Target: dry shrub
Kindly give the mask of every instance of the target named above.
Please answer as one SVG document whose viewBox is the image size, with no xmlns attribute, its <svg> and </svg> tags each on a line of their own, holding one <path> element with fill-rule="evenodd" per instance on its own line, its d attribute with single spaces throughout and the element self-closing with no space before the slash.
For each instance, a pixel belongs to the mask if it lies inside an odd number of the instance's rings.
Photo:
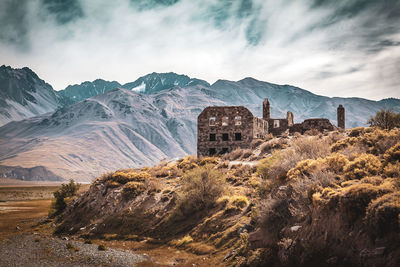
<svg viewBox="0 0 400 267">
<path fill-rule="evenodd" d="M 312 128 L 312 129 L 305 131 L 304 134 L 310 136 L 317 136 L 321 133 L 318 129 Z"/>
<path fill-rule="evenodd" d="M 252 150 L 248 149 L 247 149 L 243 151 L 241 159 L 248 159 L 251 155 L 252 157 Z"/>
<path fill-rule="evenodd" d="M 229 153 L 223 156 L 223 159 L 226 160 L 236 160 L 240 158 L 243 154 L 243 149 L 237 148 L 235 149 Z"/>
<path fill-rule="evenodd" d="M 384 180 L 382 177 L 376 176 L 372 176 L 374 177 L 366 177 L 360 180 L 361 183 L 368 183 L 376 186 L 381 184 L 385 181 Z"/>
<path fill-rule="evenodd" d="M 342 133 L 338 131 L 334 131 L 334 132 L 329 133 L 329 135 L 328 135 L 330 139 L 331 143 L 335 143 L 338 142 L 338 141 L 343 139 L 344 137 L 343 133 Z"/>
<path fill-rule="evenodd" d="M 361 184 L 355 184 L 348 187 L 343 188 L 341 191 L 339 205 L 340 209 L 350 220 L 358 218 L 365 215 L 366 208 L 372 200 L 385 193 L 387 193 L 378 186 L 370 184 L 359 183 Z"/>
<path fill-rule="evenodd" d="M 287 176 L 288 179 L 294 179 L 312 175 L 314 172 L 314 177 L 318 172 L 322 173 L 327 172 L 339 174 L 343 172 L 344 168 L 348 165 L 349 162 L 346 157 L 337 153 L 332 154 L 332 155 L 325 158 L 319 158 L 315 160 L 309 159 L 302 161 L 298 162 L 296 166 L 288 171 Z"/>
<path fill-rule="evenodd" d="M 303 159 L 316 159 L 320 157 L 324 157 L 330 154 L 330 146 L 329 139 L 327 138 L 323 138 L 323 139 L 316 137 L 304 137 L 306 138 L 301 138 L 297 139 L 292 142 L 292 146 L 296 153 L 298 153 L 302 155 Z"/>
<path fill-rule="evenodd" d="M 352 128 L 350 131 L 349 136 L 352 137 L 357 137 L 364 134 L 365 132 L 365 128 L 363 127 L 355 127 L 357 128 Z"/>
<path fill-rule="evenodd" d="M 345 149 L 346 148 L 355 145 L 366 149 L 366 152 L 376 155 L 382 154 L 389 149 L 400 142 L 400 130 L 396 129 L 392 130 L 382 130 L 378 128 L 365 128 L 362 133 L 358 134 L 352 134 L 347 138 L 338 141 L 332 145 L 331 149 L 333 152 Z M 355 132 L 359 132 L 358 130 Z"/>
<path fill-rule="evenodd" d="M 181 247 L 193 242 L 193 238 L 189 235 L 187 235 L 182 238 L 176 241 L 177 242 L 172 242 L 172 245 L 174 245 L 178 247 Z"/>
<path fill-rule="evenodd" d="M 391 232 L 399 232 L 400 228 L 400 192 L 399 191 L 393 193 L 387 194 L 383 196 L 376 199 L 369 204 L 365 218 L 366 223 L 371 229 L 371 231 L 376 233 L 381 236 Z"/>
<path fill-rule="evenodd" d="M 201 158 L 199 162 L 199 166 L 203 166 L 208 164 L 217 165 L 218 163 L 219 162 L 217 157 L 203 157 L 205 158 Z"/>
<path fill-rule="evenodd" d="M 182 187 L 178 195 L 176 211 L 182 213 L 182 215 L 189 215 L 197 211 L 199 211 L 214 205 L 217 199 L 222 193 L 224 188 L 225 178 L 223 174 L 219 170 L 213 169 L 212 166 L 207 165 L 205 166 L 199 167 L 185 174 L 182 178 L 181 183 Z"/>
<path fill-rule="evenodd" d="M 247 197 L 242 195 L 234 195 L 232 196 L 223 196 L 219 198 L 216 202 L 218 204 L 225 206 L 225 212 L 238 211 L 242 210 L 243 208 L 247 206 L 249 202 L 248 201 Z"/>
<path fill-rule="evenodd" d="M 197 158 L 196 158 L 192 156 L 188 156 L 178 161 L 177 167 L 182 170 L 184 171 L 191 170 L 197 167 L 198 167 L 197 162 Z"/>
<path fill-rule="evenodd" d="M 387 150 L 384 155 L 385 163 L 385 164 L 399 162 L 400 160 L 400 143 L 398 143 L 398 144 Z"/>
<path fill-rule="evenodd" d="M 142 193 L 146 190 L 146 186 L 141 182 L 129 182 L 125 184 L 122 189 L 122 196 L 125 200 L 129 200 L 134 198 Z"/>
<path fill-rule="evenodd" d="M 107 188 L 116 188 L 121 186 L 121 184 L 119 182 L 111 180 L 107 180 L 105 184 Z"/>
<path fill-rule="evenodd" d="M 283 138 L 274 138 L 264 143 L 260 146 L 261 154 L 265 154 L 269 153 L 274 150 L 283 149 L 287 147 L 287 143 L 288 143 L 287 139 Z"/>
<path fill-rule="evenodd" d="M 254 170 L 252 166 L 248 165 L 240 165 L 238 168 L 237 167 L 233 173 L 234 176 L 243 178 L 246 177 L 250 177 L 254 172 Z"/>
<path fill-rule="evenodd" d="M 341 186 L 329 187 L 324 188 L 312 196 L 314 205 L 321 208 L 334 209 L 338 208 L 345 216 L 348 220 L 354 220 L 359 218 L 365 214 L 367 206 L 375 199 L 384 195 L 398 190 L 398 186 L 396 181 L 392 179 L 384 179 L 377 177 L 371 177 L 360 180 L 352 180 L 341 183 Z"/>
<path fill-rule="evenodd" d="M 331 151 L 333 152 L 337 152 L 344 149 L 357 143 L 358 139 L 355 137 L 350 137 L 343 139 L 339 140 L 331 146 Z"/>
<path fill-rule="evenodd" d="M 386 177 L 400 177 L 400 162 L 398 161 L 393 164 L 392 163 L 388 163 L 387 166 L 384 167 L 383 171 L 383 175 Z"/>
<path fill-rule="evenodd" d="M 382 166 L 381 162 L 380 161 L 376 156 L 369 154 L 361 154 L 360 156 L 353 161 L 349 162 L 346 166 L 344 170 L 346 177 L 350 179 L 358 179 L 362 178 L 366 176 L 370 176 L 377 175 L 380 170 L 381 170 Z"/>
<path fill-rule="evenodd" d="M 113 184 L 117 185 L 117 183 L 122 185 L 127 183 L 131 181 L 144 181 L 152 177 L 149 173 L 143 171 L 139 172 L 135 170 L 119 170 L 112 174 L 110 174 L 101 178 L 103 182 L 112 186 Z"/>
<path fill-rule="evenodd" d="M 348 146 L 340 151 L 340 152 L 351 160 L 353 160 L 359 156 L 360 154 L 364 154 L 368 152 L 368 147 L 364 146 L 366 145 L 359 144 L 356 144 Z"/>
<path fill-rule="evenodd" d="M 225 160 L 221 162 L 217 165 L 216 169 L 217 168 L 218 169 L 227 169 L 229 166 L 230 161 L 229 160 Z"/>
<path fill-rule="evenodd" d="M 263 143 L 263 140 L 259 139 L 254 139 L 251 143 L 251 148 L 254 149 L 255 149 Z"/>
<path fill-rule="evenodd" d="M 292 149 L 288 149 L 281 151 L 276 151 L 269 157 L 260 161 L 260 163 L 257 168 L 257 172 L 262 178 L 267 179 L 285 179 L 288 171 L 292 168 L 296 166 L 297 162 L 301 160 L 301 156 Z"/>
</svg>

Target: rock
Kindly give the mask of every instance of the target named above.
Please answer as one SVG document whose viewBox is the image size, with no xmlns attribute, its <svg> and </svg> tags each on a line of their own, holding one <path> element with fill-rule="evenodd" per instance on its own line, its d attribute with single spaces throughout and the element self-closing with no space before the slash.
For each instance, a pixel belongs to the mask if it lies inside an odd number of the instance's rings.
<svg viewBox="0 0 400 267">
<path fill-rule="evenodd" d="M 298 225 L 294 225 L 296 226 L 293 226 L 289 229 L 293 232 L 295 232 L 299 230 L 302 226 Z"/>
<path fill-rule="evenodd" d="M 338 260 L 338 258 L 339 257 L 335 256 L 330 258 L 325 262 L 328 264 L 336 264 Z"/>
<path fill-rule="evenodd" d="M 233 256 L 235 254 L 235 250 L 230 251 L 224 258 L 223 261 L 225 261 L 229 258 Z"/>
<path fill-rule="evenodd" d="M 365 249 L 360 252 L 360 256 L 363 258 L 373 258 L 382 256 L 384 253 L 386 248 L 384 247 L 379 247 L 372 250 Z"/>
</svg>

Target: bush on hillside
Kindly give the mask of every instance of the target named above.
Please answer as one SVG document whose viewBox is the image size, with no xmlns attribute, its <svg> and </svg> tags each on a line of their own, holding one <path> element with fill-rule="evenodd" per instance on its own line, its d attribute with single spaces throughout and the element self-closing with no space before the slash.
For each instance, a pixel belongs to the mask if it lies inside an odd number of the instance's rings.
<svg viewBox="0 0 400 267">
<path fill-rule="evenodd" d="M 186 171 L 191 170 L 197 167 L 198 167 L 197 160 L 197 158 L 192 156 L 188 156 L 178 161 L 177 167 L 183 171 Z"/>
<path fill-rule="evenodd" d="M 345 174 L 348 179 L 360 179 L 366 176 L 370 176 L 377 175 L 380 170 L 381 170 L 382 166 L 382 165 L 379 159 L 375 156 L 371 154 L 362 154 L 357 158 L 353 161 L 349 162 L 346 166 L 344 170 Z"/>
<path fill-rule="evenodd" d="M 146 190 L 146 187 L 144 183 L 140 182 L 129 182 L 125 184 L 122 189 L 122 196 L 125 200 L 129 200 L 134 198 L 142 193 Z"/>
<path fill-rule="evenodd" d="M 178 194 L 177 209 L 179 211 L 184 215 L 189 215 L 195 212 L 205 209 L 214 205 L 217 199 L 222 193 L 224 188 L 225 178 L 223 174 L 219 170 L 213 169 L 213 166 L 207 165 L 206 166 L 198 167 L 188 172 L 182 177 L 181 184 L 182 188 Z"/>
<path fill-rule="evenodd" d="M 398 143 L 398 144 L 394 146 L 385 152 L 384 157 L 386 165 L 387 163 L 391 163 L 400 162 L 400 143 Z"/>
<path fill-rule="evenodd" d="M 381 197 L 376 199 L 369 204 L 366 215 L 365 220 L 367 224 L 371 229 L 371 233 L 376 233 L 380 236 L 384 235 L 391 232 L 400 232 L 400 192 L 397 191 L 393 193 L 387 194 Z"/>
<path fill-rule="evenodd" d="M 72 197 L 75 196 L 80 187 L 80 184 L 76 183 L 71 179 L 69 183 L 67 184 L 62 184 L 60 188 L 56 191 L 53 193 L 55 200 L 56 201 L 52 204 L 52 208 L 56 211 L 52 214 L 55 215 L 59 214 L 66 208 L 68 200 Z"/>
</svg>

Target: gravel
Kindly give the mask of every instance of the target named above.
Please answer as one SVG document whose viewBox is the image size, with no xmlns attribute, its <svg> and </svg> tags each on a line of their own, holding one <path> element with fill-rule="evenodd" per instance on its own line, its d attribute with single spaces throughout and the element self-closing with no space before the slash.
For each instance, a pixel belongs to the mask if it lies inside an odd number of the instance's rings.
<svg viewBox="0 0 400 267">
<path fill-rule="evenodd" d="M 14 236 L 0 242 L 0 266 L 62 266 L 60 267 L 78 266 L 135 266 L 136 263 L 151 259 L 146 255 L 135 254 L 126 250 L 120 250 L 109 248 L 105 251 L 98 250 L 98 245 L 92 244 L 85 244 L 79 241 L 72 241 L 64 240 L 54 237 L 47 237 L 36 234 L 27 234 Z"/>
</svg>

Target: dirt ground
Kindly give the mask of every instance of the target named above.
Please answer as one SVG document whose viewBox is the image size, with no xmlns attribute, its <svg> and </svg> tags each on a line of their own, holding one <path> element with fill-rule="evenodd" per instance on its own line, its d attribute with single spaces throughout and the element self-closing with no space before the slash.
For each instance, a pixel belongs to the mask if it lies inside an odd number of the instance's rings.
<svg viewBox="0 0 400 267">
<path fill-rule="evenodd" d="M 56 190 L 58 186 L 14 186 L 6 186 L 0 185 L 0 220 L 0 242 L 10 242 L 10 240 L 25 240 L 24 237 L 31 235 L 40 235 L 40 238 L 49 241 L 55 238 L 52 234 L 54 230 L 54 222 L 46 220 L 51 203 L 50 194 Z M 187 251 L 163 244 L 154 244 L 145 240 L 140 242 L 113 240 L 109 241 L 101 240 L 92 240 L 94 245 L 104 244 L 107 248 L 128 251 L 136 254 L 147 255 L 152 259 L 137 264 L 137 266 L 225 266 L 221 263 L 226 252 L 216 252 L 205 255 L 196 255 Z M 58 241 L 67 239 L 80 244 L 84 244 L 84 239 L 77 237 L 67 237 Z M 85 184 L 81 190 L 85 190 L 89 187 Z M 18 199 L 20 201 L 12 201 Z"/>
</svg>

